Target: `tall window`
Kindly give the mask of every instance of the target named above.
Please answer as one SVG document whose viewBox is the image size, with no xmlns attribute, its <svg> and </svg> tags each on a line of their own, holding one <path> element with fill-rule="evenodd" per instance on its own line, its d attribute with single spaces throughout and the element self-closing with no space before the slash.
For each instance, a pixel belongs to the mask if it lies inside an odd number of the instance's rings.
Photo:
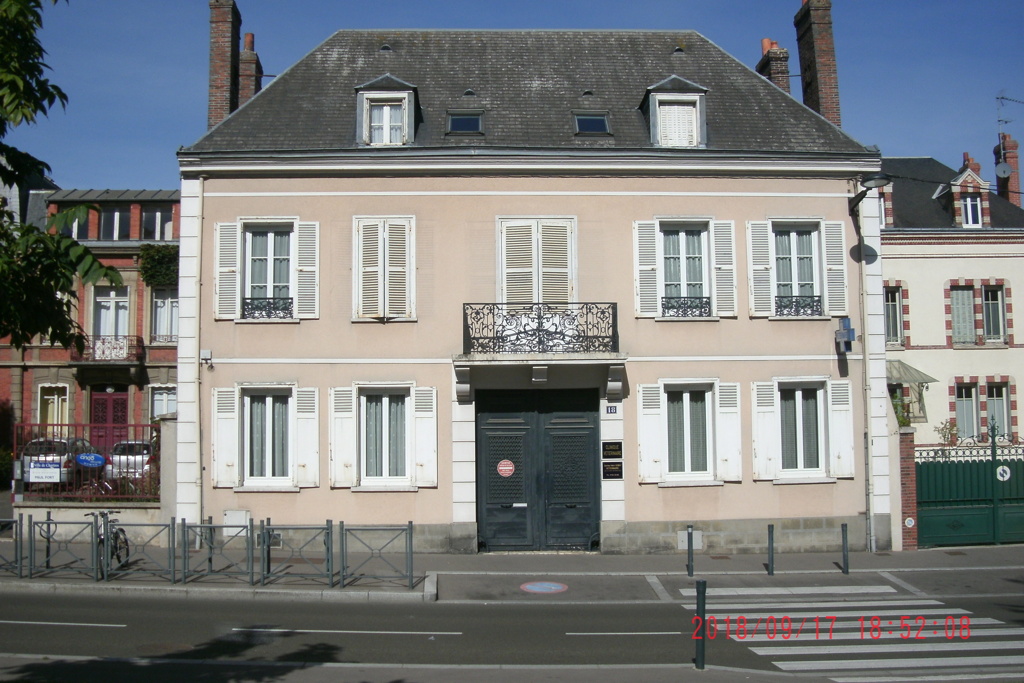
<svg viewBox="0 0 1024 683">
<path fill-rule="evenodd" d="M 291 253 L 293 232 L 290 225 L 246 230 L 245 235 L 246 272 L 245 287 L 246 296 L 243 300 L 243 318 L 293 318 Z"/>
<path fill-rule="evenodd" d="M 780 394 L 782 466 L 783 470 L 816 470 L 821 468 L 821 404 L 820 389 L 808 387 L 806 388 L 780 388 Z"/>
<path fill-rule="evenodd" d="M 904 341 L 903 328 L 903 316 L 902 293 L 900 287 L 884 287 L 884 314 L 886 343 L 892 345 L 903 345 Z"/>
<path fill-rule="evenodd" d="M 673 223 L 664 223 L 661 230 L 663 261 L 663 289 L 662 314 L 686 317 L 711 317 L 711 302 L 708 278 L 706 251 L 707 232 L 706 224 L 702 226 Z"/>
<path fill-rule="evenodd" d="M 173 240 L 173 226 L 172 219 L 173 209 L 172 205 L 144 205 L 142 209 L 142 240 Z"/>
<path fill-rule="evenodd" d="M 803 226 L 776 226 L 774 231 L 776 300 L 776 315 L 785 316 L 819 316 L 823 314 L 819 283 L 819 268 L 817 240 L 817 231 Z"/>
<path fill-rule="evenodd" d="M 158 344 L 165 343 L 169 344 L 177 342 L 178 300 L 177 291 L 173 289 L 153 289 L 152 325 L 151 343 Z"/>
<path fill-rule="evenodd" d="M 668 473 L 703 473 L 709 471 L 709 391 L 702 389 L 689 389 L 675 390 L 669 389 L 666 393 L 667 402 L 668 450 Z"/>
<path fill-rule="evenodd" d="M 982 208 L 981 195 L 976 193 L 965 193 L 961 195 L 961 204 L 963 227 L 982 227 Z"/>
<path fill-rule="evenodd" d="M 176 412 L 176 387 L 151 387 L 151 409 L 150 416 L 155 417 Z"/>
<path fill-rule="evenodd" d="M 68 387 L 64 385 L 46 385 L 39 388 L 38 419 L 41 424 L 67 424 L 69 419 L 68 414 Z"/>
<path fill-rule="evenodd" d="M 956 384 L 955 391 L 956 425 L 959 438 L 975 438 L 981 433 L 979 419 L 977 386 L 973 384 Z"/>
<path fill-rule="evenodd" d="M 954 344 L 972 344 L 976 343 L 974 305 L 974 291 L 972 287 L 951 287 L 950 292 L 950 301 L 952 324 L 952 340 Z"/>
<path fill-rule="evenodd" d="M 130 207 L 107 206 L 102 208 L 100 219 L 100 240 L 126 240 L 130 238 Z"/>
<path fill-rule="evenodd" d="M 357 217 L 355 221 L 355 264 L 356 282 L 354 302 L 356 318 L 380 320 L 414 319 L 414 262 L 413 217 Z"/>
<path fill-rule="evenodd" d="M 982 291 L 984 336 L 987 341 L 1003 342 L 1006 338 L 1004 291 L 1003 286 L 983 286 Z"/>
<path fill-rule="evenodd" d="M 998 434 L 1009 434 L 1012 430 L 1010 412 L 1009 387 L 1004 383 L 991 383 L 986 386 L 987 425 L 990 429 L 994 424 Z"/>
<path fill-rule="evenodd" d="M 363 481 L 379 480 L 383 482 L 409 479 L 407 457 L 408 448 L 407 409 L 408 391 L 394 391 L 368 392 L 361 394 L 362 474 Z"/>
<path fill-rule="evenodd" d="M 390 91 L 363 91 L 358 94 L 358 114 L 360 130 L 359 137 L 363 144 L 374 146 L 393 146 L 409 144 L 413 141 L 413 96 L 412 92 Z"/>
<path fill-rule="evenodd" d="M 98 337 L 119 337 L 128 334 L 128 287 L 96 286 L 94 290 L 93 327 L 93 334 Z"/>
<path fill-rule="evenodd" d="M 290 392 L 244 394 L 245 473 L 247 481 L 288 477 L 290 473 L 289 452 L 289 414 Z"/>
</svg>

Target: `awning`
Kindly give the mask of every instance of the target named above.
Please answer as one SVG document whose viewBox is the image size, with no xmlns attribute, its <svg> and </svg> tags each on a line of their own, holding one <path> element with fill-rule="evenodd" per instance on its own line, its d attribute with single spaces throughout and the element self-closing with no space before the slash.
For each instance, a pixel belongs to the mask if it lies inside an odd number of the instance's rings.
<svg viewBox="0 0 1024 683">
<path fill-rule="evenodd" d="M 911 366 L 900 360 L 886 360 L 887 374 L 887 383 L 892 384 L 915 384 L 937 382 L 938 380 Z"/>
</svg>

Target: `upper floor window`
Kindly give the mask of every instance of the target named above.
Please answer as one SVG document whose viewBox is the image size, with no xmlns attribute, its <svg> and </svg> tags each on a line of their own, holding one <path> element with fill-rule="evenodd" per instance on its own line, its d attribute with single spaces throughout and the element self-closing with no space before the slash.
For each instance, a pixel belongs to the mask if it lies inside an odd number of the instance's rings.
<svg viewBox="0 0 1024 683">
<path fill-rule="evenodd" d="M 976 384 L 970 383 L 958 383 L 955 387 L 955 409 L 957 436 L 962 439 L 967 438 L 975 438 L 981 433 L 978 400 L 978 388 Z"/>
<path fill-rule="evenodd" d="M 178 297 L 176 289 L 162 288 L 153 290 L 152 326 L 151 343 L 156 344 L 173 344 L 177 342 L 178 302 Z"/>
<path fill-rule="evenodd" d="M 884 313 L 886 344 L 902 346 L 904 342 L 903 326 L 903 314 L 902 291 L 900 287 L 884 287 Z"/>
<path fill-rule="evenodd" d="M 76 219 L 69 224 L 61 228 L 61 234 L 72 238 L 78 241 L 83 241 L 88 239 L 88 222 Z"/>
<path fill-rule="evenodd" d="M 847 315 L 847 256 L 845 248 L 845 225 L 841 222 L 793 221 L 749 222 L 751 314 L 784 317 L 809 317 Z"/>
<path fill-rule="evenodd" d="M 354 298 L 355 318 L 380 320 L 411 319 L 415 318 L 414 303 L 414 259 L 415 249 L 412 217 L 356 217 L 355 222 L 354 272 L 355 276 Z"/>
<path fill-rule="evenodd" d="M 455 135 L 479 135 L 483 133 L 482 124 L 482 112 L 476 111 L 449 111 L 448 118 L 447 133 Z"/>
<path fill-rule="evenodd" d="M 607 112 L 577 112 L 574 114 L 576 134 L 581 135 L 609 135 L 611 131 Z"/>
<path fill-rule="evenodd" d="M 997 434 L 1008 434 L 1012 433 L 1011 404 L 1009 392 L 1009 385 L 1005 383 L 988 383 L 986 387 L 986 403 L 987 425 L 990 430 L 994 424 Z"/>
<path fill-rule="evenodd" d="M 173 205 L 144 205 L 142 209 L 142 240 L 170 240 L 174 239 L 173 230 Z"/>
<path fill-rule="evenodd" d="M 505 303 L 563 303 L 575 301 L 575 267 L 576 261 L 575 222 L 570 219 L 520 219 L 508 218 L 500 221 L 500 285 L 499 300 Z"/>
<path fill-rule="evenodd" d="M 217 319 L 298 319 L 318 317 L 318 223 L 279 219 L 217 224 L 215 245 L 217 274 L 215 289 L 215 315 Z"/>
<path fill-rule="evenodd" d="M 364 144 L 372 146 L 397 146 L 409 144 L 413 141 L 413 116 L 410 92 L 383 92 L 365 91 L 359 93 L 361 127 L 360 138 Z"/>
<path fill-rule="evenodd" d="M 963 227 L 981 227 L 983 223 L 982 220 L 982 202 L 981 195 L 977 193 L 965 193 L 961 195 L 961 206 Z"/>
<path fill-rule="evenodd" d="M 961 281 L 961 284 L 951 285 L 948 291 L 951 342 L 955 345 L 971 345 L 983 343 L 1007 343 L 1010 335 L 1007 322 L 1007 289 L 1001 284 L 977 285 L 975 281 Z"/>
<path fill-rule="evenodd" d="M 124 206 L 108 206 L 101 209 L 100 222 L 100 240 L 126 240 L 130 238 L 130 207 Z"/>
<path fill-rule="evenodd" d="M 1006 327 L 1005 323 L 1006 311 L 1004 296 L 1004 287 L 997 285 L 987 285 L 982 287 L 982 305 L 984 336 L 986 341 L 1004 342 L 1006 338 Z"/>
<path fill-rule="evenodd" d="M 663 219 L 655 222 L 638 222 L 634 225 L 637 272 L 637 314 L 641 315 L 681 318 L 700 318 L 735 315 L 734 223 L 725 221 Z"/>
<path fill-rule="evenodd" d="M 667 147 L 697 147 L 703 144 L 701 137 L 702 99 L 699 95 L 653 94 L 652 99 L 652 111 L 651 115 L 652 137 L 657 145 Z"/>
</svg>

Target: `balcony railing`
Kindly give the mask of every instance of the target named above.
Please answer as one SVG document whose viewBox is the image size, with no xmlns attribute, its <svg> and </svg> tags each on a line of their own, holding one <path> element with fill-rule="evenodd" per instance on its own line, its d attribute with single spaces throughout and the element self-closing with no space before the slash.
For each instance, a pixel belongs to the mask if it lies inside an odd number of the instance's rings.
<svg viewBox="0 0 1024 683">
<path fill-rule="evenodd" d="M 242 317 L 246 319 L 293 319 L 293 298 L 267 298 L 242 298 Z"/>
<path fill-rule="evenodd" d="M 464 353 L 590 353 L 618 351 L 617 311 L 615 303 L 466 303 L 464 307 Z"/>
<path fill-rule="evenodd" d="M 665 317 L 711 317 L 711 301 L 710 297 L 662 297 L 662 315 Z"/>
<path fill-rule="evenodd" d="M 782 317 L 819 317 L 823 316 L 822 296 L 776 296 L 775 301 L 775 316 Z"/>
<path fill-rule="evenodd" d="M 82 354 L 73 349 L 71 353 L 71 359 L 75 362 L 135 362 L 144 360 L 144 343 L 142 338 L 138 336 L 129 335 L 125 336 L 95 336 L 87 338 Z"/>
</svg>

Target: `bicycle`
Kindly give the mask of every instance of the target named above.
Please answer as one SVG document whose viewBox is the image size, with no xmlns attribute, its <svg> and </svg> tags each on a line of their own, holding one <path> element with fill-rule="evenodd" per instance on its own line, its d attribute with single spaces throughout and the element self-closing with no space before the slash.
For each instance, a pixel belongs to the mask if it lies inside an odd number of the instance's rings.
<svg viewBox="0 0 1024 683">
<path fill-rule="evenodd" d="M 115 510 L 91 512 L 84 515 L 93 517 L 94 521 L 98 522 L 96 540 L 96 552 L 101 578 L 106 579 L 108 575 L 109 570 L 119 568 L 128 561 L 130 554 L 130 547 L 125 529 L 117 525 L 119 520 L 109 516 L 120 512 Z M 109 546 L 106 541 L 106 534 L 109 529 L 112 537 Z M 116 565 L 111 561 L 116 559 Z"/>
</svg>

